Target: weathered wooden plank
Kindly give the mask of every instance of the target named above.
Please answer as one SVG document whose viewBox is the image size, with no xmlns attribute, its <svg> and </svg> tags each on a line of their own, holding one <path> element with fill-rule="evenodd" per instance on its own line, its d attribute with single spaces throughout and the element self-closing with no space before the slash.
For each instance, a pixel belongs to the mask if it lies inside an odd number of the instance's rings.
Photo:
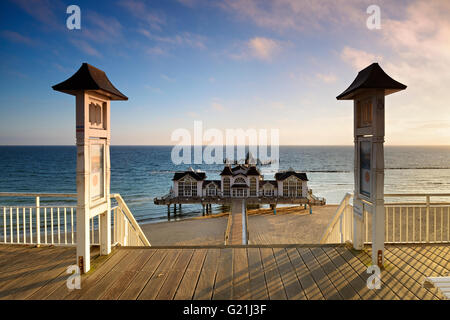
<svg viewBox="0 0 450 320">
<path fill-rule="evenodd" d="M 176 262 L 173 266 L 168 273 L 167 278 L 164 283 L 156 297 L 157 300 L 171 300 L 173 299 L 187 268 L 188 265 L 192 257 L 193 253 L 193 249 L 182 249 L 180 254 Z"/>
<path fill-rule="evenodd" d="M 353 249 L 349 249 L 342 247 L 335 247 L 336 250 L 341 256 L 355 271 L 364 281 L 367 286 L 367 279 L 371 276 L 367 273 L 367 269 L 372 262 L 371 258 L 365 251 L 361 251 L 360 254 L 364 255 L 365 259 L 365 263 L 364 263 L 354 255 L 352 253 Z M 382 284 L 379 290 L 372 289 L 370 291 L 375 293 L 380 299 L 387 300 L 398 300 L 400 297 L 396 296 L 388 286 Z M 381 282 L 383 283 L 383 278 L 381 278 Z"/>
<path fill-rule="evenodd" d="M 259 248 L 247 248 L 248 258 L 249 280 L 251 299 L 265 300 L 269 299 L 264 273 L 263 265 L 262 264 L 260 252 Z"/>
<path fill-rule="evenodd" d="M 169 272 L 172 267 L 175 263 L 181 251 L 180 249 L 160 249 L 168 251 L 167 254 L 162 262 L 158 267 L 155 273 L 151 277 L 141 292 L 138 297 L 139 300 L 150 300 L 155 299 L 162 286 L 167 278 Z"/>
<path fill-rule="evenodd" d="M 393 266 L 385 264 L 386 269 L 381 271 L 381 287 L 388 287 L 388 290 L 395 294 L 395 296 L 402 300 L 409 299 L 416 300 L 417 298 L 412 292 L 399 281 L 394 277 L 399 276 L 399 270 Z M 368 267 L 372 263 L 372 259 L 366 252 L 362 251 L 358 252 L 354 250 L 349 251 L 356 257 L 364 264 Z M 387 273 L 386 268 L 390 268 L 392 271 Z"/>
<path fill-rule="evenodd" d="M 396 250 L 400 250 L 412 258 L 410 265 L 424 266 L 423 273 L 424 276 L 441 276 L 446 274 L 447 270 L 440 265 L 434 262 L 434 260 L 427 257 L 418 252 L 412 248 L 401 246 L 395 246 Z M 399 251 L 394 251 L 397 252 Z"/>
<path fill-rule="evenodd" d="M 97 268 L 89 272 L 81 277 L 81 289 L 69 290 L 64 284 L 44 299 L 56 299 L 77 299 L 93 285 L 98 281 L 100 281 L 104 276 L 110 272 L 112 267 L 114 266 L 129 254 L 129 250 L 114 250 L 114 254 L 110 257 L 105 257 L 106 261 Z"/>
<path fill-rule="evenodd" d="M 347 280 L 354 290 L 357 292 L 360 299 L 369 300 L 378 300 L 379 298 L 376 293 L 376 290 L 372 290 L 368 289 L 366 281 L 355 271 L 352 267 L 341 255 L 335 248 L 331 247 L 324 247 L 323 249 L 333 263 L 336 267 L 341 273 L 343 277 Z"/>
<path fill-rule="evenodd" d="M 106 300 L 117 300 L 124 291 L 130 284 L 134 279 L 145 264 L 151 257 L 156 251 L 152 249 L 144 249 L 140 250 L 135 250 L 135 256 L 127 258 L 127 264 L 118 270 L 120 271 L 117 277 L 109 287 L 104 293 L 99 296 L 99 299 Z"/>
<path fill-rule="evenodd" d="M 450 272 L 450 252 L 446 253 L 440 249 L 438 248 L 444 248 L 444 246 L 411 246 L 408 248 L 410 248 L 414 250 L 419 254 L 423 256 L 427 259 L 431 260 L 438 265 L 444 269 L 443 272 Z"/>
<path fill-rule="evenodd" d="M 92 300 L 101 298 L 104 293 L 108 292 L 110 288 L 114 285 L 116 281 L 120 280 L 122 282 L 128 280 L 132 277 L 132 272 L 128 272 L 126 269 L 128 265 L 134 263 L 141 253 L 141 250 L 130 250 L 127 256 L 116 263 L 110 270 L 106 275 L 94 283 L 90 285 L 88 289 L 83 292 L 78 298 L 84 300 Z"/>
<path fill-rule="evenodd" d="M 211 300 L 213 295 L 215 279 L 216 277 L 221 249 L 208 249 L 207 255 L 201 271 L 200 276 L 198 280 L 197 287 L 195 288 L 194 297 L 195 300 Z"/>
<path fill-rule="evenodd" d="M 266 282 L 270 300 L 286 300 L 287 296 L 282 282 L 280 274 L 278 270 L 274 255 L 273 254 L 273 250 L 270 248 L 260 248 L 261 259 L 263 264 Z"/>
<path fill-rule="evenodd" d="M 296 248 L 288 248 L 287 251 L 288 256 L 295 270 L 298 279 L 301 285 L 304 290 L 306 298 L 309 300 L 322 300 L 325 298 L 316 283 L 312 277 L 310 272 L 304 262 Z"/>
<path fill-rule="evenodd" d="M 422 300 L 424 299 L 429 300 L 438 298 L 432 293 L 428 290 L 424 288 L 420 282 L 418 271 L 410 266 L 409 261 L 405 261 L 396 255 L 394 253 L 392 249 L 388 247 L 385 251 L 385 258 L 389 264 L 395 265 L 398 269 L 407 276 L 403 279 L 408 287 L 412 288 L 411 289 L 418 298 Z"/>
<path fill-rule="evenodd" d="M 24 266 L 23 269 L 2 273 L 0 280 L 2 284 L 0 291 L 0 299 L 23 299 L 30 295 L 48 282 L 50 278 L 58 275 L 60 271 L 55 271 L 54 269 L 65 265 L 69 265 L 72 261 L 71 256 L 72 252 L 66 248 L 58 248 L 58 249 L 46 251 L 43 255 L 36 254 L 28 255 L 25 251 L 23 254 L 29 258 L 28 267 Z"/>
<path fill-rule="evenodd" d="M 182 280 L 176 292 L 174 299 L 177 300 L 188 300 L 193 299 L 193 297 L 202 268 L 206 257 L 207 251 L 206 249 L 198 249 L 194 251 L 194 252 L 191 260 L 186 270 Z"/>
<path fill-rule="evenodd" d="M 234 248 L 233 251 L 233 299 L 240 300 L 246 300 L 250 299 L 249 272 L 248 265 L 247 248 Z"/>
<path fill-rule="evenodd" d="M 326 274 L 320 266 L 318 262 L 314 257 L 312 253 L 309 248 L 297 248 L 298 251 L 310 272 L 313 278 L 317 284 L 324 296 L 328 300 L 341 300 L 342 298 Z"/>
<path fill-rule="evenodd" d="M 233 252 L 231 248 L 226 248 L 221 250 L 217 272 L 212 299 L 215 300 L 219 300 L 232 299 L 233 291 Z"/>
<path fill-rule="evenodd" d="M 322 249 L 323 248 L 316 247 L 310 249 L 315 258 L 319 263 L 321 267 L 327 275 L 330 280 L 338 292 L 341 297 L 346 300 L 353 300 L 361 298 L 356 291 L 352 287 L 343 275 Z"/>
<path fill-rule="evenodd" d="M 304 291 L 297 277 L 295 270 L 290 261 L 285 248 L 274 248 L 273 250 L 278 269 L 280 273 L 284 288 L 288 299 L 293 300 L 305 300 L 306 296 Z"/>
</svg>

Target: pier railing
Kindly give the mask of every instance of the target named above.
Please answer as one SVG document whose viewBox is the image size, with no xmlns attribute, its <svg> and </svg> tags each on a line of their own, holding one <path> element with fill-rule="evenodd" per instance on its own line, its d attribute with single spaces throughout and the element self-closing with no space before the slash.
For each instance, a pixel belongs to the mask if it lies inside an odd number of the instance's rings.
<svg viewBox="0 0 450 320">
<path fill-rule="evenodd" d="M 8 193 L 2 192 L 0 196 L 0 243 L 7 244 L 50 245 L 65 245 L 72 246 L 76 244 L 76 194 L 46 193 Z M 149 246 L 150 244 L 125 203 L 119 193 L 110 195 L 118 204 L 111 209 L 112 217 L 112 243 L 124 246 Z M 99 245 L 100 233 L 100 216 L 90 218 L 90 245 Z M 30 198 L 34 198 L 33 205 L 30 204 Z M 14 203 L 14 205 L 6 205 L 6 203 Z M 42 198 L 47 200 L 41 203 Z M 10 201 L 1 201 L 6 199 Z"/>
<path fill-rule="evenodd" d="M 441 194 L 437 193 L 431 194 L 419 193 L 421 194 L 385 194 L 385 243 L 450 243 L 450 201 L 442 200 L 450 198 L 450 194 Z M 351 202 L 353 195 L 348 193 L 341 202 L 332 220 L 323 235 L 320 243 L 342 243 L 353 240 L 353 208 Z M 366 244 L 371 244 L 372 221 L 370 212 L 365 210 L 363 214 L 364 226 L 364 232 L 363 239 Z M 393 199 L 397 202 L 390 202 L 389 199 Z"/>
</svg>

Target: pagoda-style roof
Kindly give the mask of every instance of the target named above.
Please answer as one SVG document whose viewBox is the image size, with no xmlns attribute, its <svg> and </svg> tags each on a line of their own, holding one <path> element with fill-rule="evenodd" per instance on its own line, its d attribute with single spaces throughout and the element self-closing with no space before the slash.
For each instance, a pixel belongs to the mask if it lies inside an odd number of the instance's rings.
<svg viewBox="0 0 450 320">
<path fill-rule="evenodd" d="M 107 96 L 112 100 L 128 100 L 128 98 L 117 89 L 110 81 L 106 75 L 105 72 L 84 62 L 76 73 L 66 80 L 52 87 L 54 90 L 74 95 L 81 90 L 88 91 L 96 91 Z"/>
<path fill-rule="evenodd" d="M 339 100 L 351 100 L 363 89 L 384 89 L 385 96 L 405 89 L 407 86 L 393 79 L 388 75 L 384 71 L 379 65 L 378 63 L 372 63 L 371 65 L 360 71 L 355 79 L 349 87 L 336 98 Z"/>
</svg>

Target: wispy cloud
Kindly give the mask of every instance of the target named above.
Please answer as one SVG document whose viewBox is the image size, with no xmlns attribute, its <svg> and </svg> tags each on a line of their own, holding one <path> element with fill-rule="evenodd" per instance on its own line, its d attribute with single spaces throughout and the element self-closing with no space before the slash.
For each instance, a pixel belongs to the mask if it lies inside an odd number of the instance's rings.
<svg viewBox="0 0 450 320">
<path fill-rule="evenodd" d="M 102 57 L 102 55 L 94 48 L 87 42 L 83 40 L 72 39 L 70 41 L 76 48 L 85 53 L 89 55 L 98 57 Z"/>
<path fill-rule="evenodd" d="M 360 70 L 366 67 L 374 62 L 378 62 L 383 60 L 382 56 L 376 55 L 371 53 L 346 46 L 341 52 L 340 56 L 344 62 L 351 64 L 355 70 Z"/>
<path fill-rule="evenodd" d="M 213 101 L 211 104 L 211 109 L 215 111 L 219 111 L 220 112 L 225 111 L 225 107 L 220 103 L 216 101 Z"/>
<path fill-rule="evenodd" d="M 123 38 L 122 32 L 123 28 L 120 22 L 115 18 L 111 16 L 104 16 L 97 13 L 91 10 L 86 10 L 88 11 L 83 11 L 83 25 L 81 30 L 81 34 L 91 41 L 102 42 L 114 42 L 121 41 Z"/>
<path fill-rule="evenodd" d="M 158 46 L 154 46 L 154 47 L 147 48 L 146 53 L 152 55 L 158 56 L 165 55 L 167 54 L 166 50 Z"/>
<path fill-rule="evenodd" d="M 51 28 L 64 29 L 65 25 L 62 19 L 57 19 L 55 12 L 55 9 L 61 9 L 64 14 L 64 5 L 60 1 L 40 0 L 10 0 L 14 3 L 35 19 L 43 24 L 43 25 L 53 27 Z"/>
<path fill-rule="evenodd" d="M 1 37 L 13 42 L 18 43 L 29 45 L 34 45 L 36 42 L 32 39 L 19 33 L 14 31 L 5 30 L 0 32 Z"/>
<path fill-rule="evenodd" d="M 337 79 L 336 75 L 331 73 L 327 74 L 325 74 L 317 73 L 316 76 L 318 79 L 325 83 L 333 83 L 337 81 Z"/>
<path fill-rule="evenodd" d="M 150 9 L 144 1 L 131 0 L 123 1 L 118 2 L 119 6 L 124 8 L 143 23 L 153 29 L 160 30 L 163 25 L 165 25 L 166 21 L 165 17 L 161 13 L 154 10 Z"/>
<path fill-rule="evenodd" d="M 174 78 L 172 78 L 165 74 L 161 74 L 161 78 L 169 82 L 174 82 L 177 80 Z"/>
<path fill-rule="evenodd" d="M 246 43 L 242 44 L 237 53 L 232 53 L 230 56 L 235 59 L 242 59 L 255 58 L 261 60 L 270 61 L 275 55 L 281 51 L 282 47 L 281 42 L 276 40 L 264 37 L 254 37 L 247 41 Z"/>
<path fill-rule="evenodd" d="M 173 36 L 159 36 L 145 29 L 142 28 L 137 31 L 146 37 L 151 40 L 169 45 L 178 46 L 184 46 L 201 49 L 205 49 L 206 47 L 205 43 L 206 39 L 205 37 L 200 35 L 194 34 L 188 32 L 184 32 Z"/>
</svg>

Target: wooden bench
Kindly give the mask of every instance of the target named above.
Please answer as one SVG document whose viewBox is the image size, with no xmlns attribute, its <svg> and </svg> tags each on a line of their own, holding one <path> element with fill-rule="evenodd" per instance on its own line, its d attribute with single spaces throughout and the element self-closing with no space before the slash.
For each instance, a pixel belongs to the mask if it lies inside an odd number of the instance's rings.
<svg viewBox="0 0 450 320">
<path fill-rule="evenodd" d="M 424 285 L 425 288 L 430 288 L 434 287 L 439 289 L 439 290 L 446 299 L 450 299 L 450 276 L 446 276 L 448 277 L 429 277 L 425 278 Z"/>
</svg>

